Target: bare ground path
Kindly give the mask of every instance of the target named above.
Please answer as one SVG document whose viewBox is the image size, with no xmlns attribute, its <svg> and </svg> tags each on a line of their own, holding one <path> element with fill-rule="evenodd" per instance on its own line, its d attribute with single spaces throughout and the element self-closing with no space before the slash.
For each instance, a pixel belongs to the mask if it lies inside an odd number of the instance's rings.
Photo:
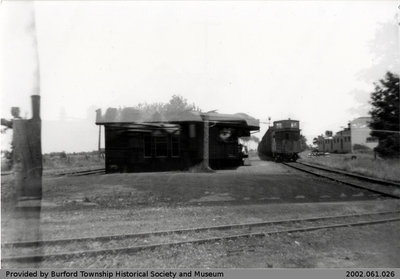
<svg viewBox="0 0 400 279">
<path fill-rule="evenodd" d="M 181 172 L 98 175 L 80 177 L 44 177 L 44 196 L 41 220 L 42 235 L 43 239 L 117 234 L 249 222 L 354 213 L 400 209 L 399 200 L 379 198 L 368 192 L 296 172 L 282 165 L 271 162 L 253 161 L 251 166 L 242 167 L 236 170 L 225 170 L 210 174 Z M 365 227 L 339 229 L 260 239 L 252 239 L 194 247 L 188 246 L 179 249 L 165 250 L 129 256 L 123 255 L 116 259 L 104 258 L 52 263 L 58 267 L 79 266 L 83 264 L 88 267 L 269 267 L 326 267 L 399 266 L 398 231 L 400 227 L 398 223 Z M 8 225 L 13 216 L 5 209 L 2 218 L 2 240 L 7 241 Z M 2 193 L 11 185 L 2 181 Z"/>
</svg>

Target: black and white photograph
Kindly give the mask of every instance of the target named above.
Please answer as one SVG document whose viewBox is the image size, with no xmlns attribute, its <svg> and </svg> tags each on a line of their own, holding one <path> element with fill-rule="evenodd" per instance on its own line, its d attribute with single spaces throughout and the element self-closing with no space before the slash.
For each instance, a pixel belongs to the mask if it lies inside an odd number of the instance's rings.
<svg viewBox="0 0 400 279">
<path fill-rule="evenodd" d="M 223 277 L 217 270 L 248 269 L 371 269 L 365 274 L 349 273 L 347 277 L 398 278 L 400 265 L 400 162 L 399 43 L 400 7 L 397 1 L 17 1 L 2 0 L 0 6 L 1 183 L 1 267 L 7 269 L 114 269 L 143 270 L 119 277 L 165 278 Z M 145 273 L 147 269 L 163 269 L 153 277 Z M 176 275 L 170 269 L 187 269 L 187 273 Z M 64 272 L 56 278 L 75 277 Z"/>
</svg>

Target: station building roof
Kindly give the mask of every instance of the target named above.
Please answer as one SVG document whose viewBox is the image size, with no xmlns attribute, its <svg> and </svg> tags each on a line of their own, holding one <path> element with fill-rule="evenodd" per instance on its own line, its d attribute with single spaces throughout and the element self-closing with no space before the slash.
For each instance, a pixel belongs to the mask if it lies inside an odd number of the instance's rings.
<svg viewBox="0 0 400 279">
<path fill-rule="evenodd" d="M 220 123 L 240 125 L 249 130 L 259 130 L 259 120 L 252 117 L 244 113 L 229 114 L 225 114 L 214 112 L 209 112 L 207 113 L 196 111 L 167 112 L 162 114 L 157 112 L 152 114 L 144 112 L 134 108 L 122 108 L 124 109 L 108 108 L 103 116 L 101 110 L 97 110 L 96 121 L 96 125 L 119 126 L 117 125 L 126 127 L 139 125 L 152 126 L 163 126 L 174 125 L 171 123 L 188 122 L 202 122 L 206 120 L 216 123 Z"/>
</svg>

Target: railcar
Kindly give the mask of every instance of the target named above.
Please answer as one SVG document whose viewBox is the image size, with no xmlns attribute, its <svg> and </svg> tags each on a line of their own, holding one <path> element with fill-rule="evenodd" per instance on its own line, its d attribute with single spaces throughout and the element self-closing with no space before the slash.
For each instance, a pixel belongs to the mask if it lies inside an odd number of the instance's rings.
<svg viewBox="0 0 400 279">
<path fill-rule="evenodd" d="M 299 121 L 289 119 L 285 120 L 277 121 L 273 122 L 273 126 L 269 127 L 258 146 L 258 154 L 260 159 L 264 160 L 287 161 L 295 161 L 299 158 L 298 154 L 301 150 L 300 137 L 300 132 Z"/>
</svg>

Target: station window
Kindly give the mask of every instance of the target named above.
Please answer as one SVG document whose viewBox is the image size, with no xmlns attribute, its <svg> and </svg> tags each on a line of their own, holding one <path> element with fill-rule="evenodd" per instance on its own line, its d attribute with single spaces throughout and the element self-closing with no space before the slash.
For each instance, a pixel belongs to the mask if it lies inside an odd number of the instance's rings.
<svg viewBox="0 0 400 279">
<path fill-rule="evenodd" d="M 180 140 L 179 136 L 175 135 L 173 135 L 171 141 L 171 156 L 174 157 L 179 157 L 180 155 Z"/>
<path fill-rule="evenodd" d="M 191 138 L 195 138 L 196 136 L 196 128 L 195 124 L 190 124 L 189 127 L 189 137 Z"/>
<path fill-rule="evenodd" d="M 144 145 L 143 143 L 144 151 L 144 157 L 150 157 L 152 156 L 151 149 L 151 136 L 149 135 L 144 135 Z"/>
<path fill-rule="evenodd" d="M 167 157 L 168 153 L 168 141 L 167 136 L 156 136 L 158 137 L 154 137 L 155 151 L 155 156 L 158 157 Z"/>
<path fill-rule="evenodd" d="M 297 124 L 299 123 L 296 122 L 291 122 L 291 128 L 296 128 L 299 126 Z"/>
<path fill-rule="evenodd" d="M 282 129 L 282 123 L 276 123 L 276 128 L 280 129 L 281 127 Z"/>
</svg>

